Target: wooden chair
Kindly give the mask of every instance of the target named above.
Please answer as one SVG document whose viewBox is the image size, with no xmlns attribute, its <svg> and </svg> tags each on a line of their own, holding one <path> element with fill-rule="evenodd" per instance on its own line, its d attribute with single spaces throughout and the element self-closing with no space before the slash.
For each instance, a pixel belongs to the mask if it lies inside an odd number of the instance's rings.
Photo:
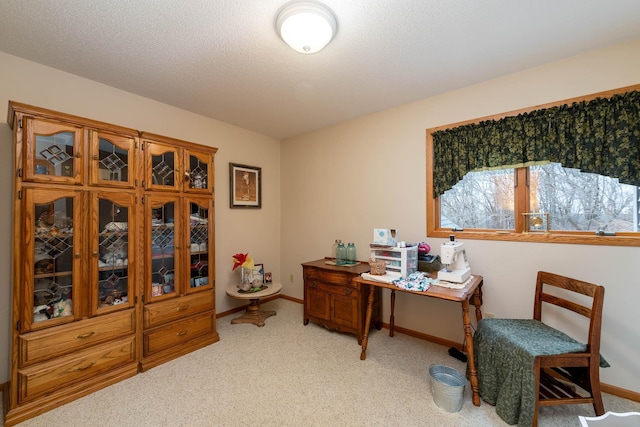
<svg viewBox="0 0 640 427">
<path fill-rule="evenodd" d="M 586 350 L 581 352 L 536 357 L 534 368 L 536 377 L 536 410 L 534 414 L 534 426 L 537 421 L 538 407 L 553 405 L 591 403 L 597 416 L 604 414 L 604 408 L 601 394 L 599 377 L 600 359 L 600 340 L 604 293 L 605 289 L 601 286 L 546 272 L 539 272 L 537 281 L 534 311 L 534 319 L 541 320 L 542 304 L 546 303 L 555 305 L 575 312 L 590 319 Z M 553 286 L 582 294 L 591 298 L 591 308 L 572 301 L 545 293 L 543 289 L 544 285 Z M 576 393 L 574 386 L 578 386 L 587 393 L 587 397 Z"/>
<path fill-rule="evenodd" d="M 600 366 L 609 366 L 600 356 L 600 338 L 604 292 L 604 287 L 551 273 L 539 271 L 537 278 L 533 319 L 484 319 L 479 322 L 474 343 L 478 370 L 480 394 L 488 402 L 496 405 L 496 411 L 506 422 L 537 426 L 538 409 L 542 406 L 591 403 L 597 416 L 604 414 L 604 408 L 600 390 L 599 371 Z M 551 305 L 572 311 L 590 319 L 586 345 L 575 340 L 557 329 L 542 323 L 542 313 L 544 305 Z M 520 393 L 518 403 L 510 402 L 510 406 L 521 405 L 512 411 L 500 409 L 500 402 L 491 401 L 503 399 L 505 394 L 512 394 L 515 389 Z M 505 385 L 501 377 L 512 377 L 519 368 L 523 370 L 523 381 L 534 380 L 533 388 L 528 384 L 514 386 L 513 379 L 503 380 L 512 382 Z M 507 420 L 500 411 L 511 413 L 515 418 Z M 527 366 L 532 362 L 533 376 Z M 554 307 L 553 314 L 561 314 Z M 493 389 L 503 387 L 502 392 Z"/>
</svg>

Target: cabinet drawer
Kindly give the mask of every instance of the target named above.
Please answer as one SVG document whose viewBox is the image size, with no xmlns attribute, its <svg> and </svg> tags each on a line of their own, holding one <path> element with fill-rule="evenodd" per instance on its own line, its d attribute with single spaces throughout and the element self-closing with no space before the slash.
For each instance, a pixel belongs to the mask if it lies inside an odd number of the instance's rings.
<svg viewBox="0 0 640 427">
<path fill-rule="evenodd" d="M 206 311 L 213 310 L 214 306 L 213 295 L 212 291 L 198 293 L 188 296 L 181 297 L 157 303 L 147 304 L 144 308 L 144 328 L 147 329 L 196 314 Z"/>
<path fill-rule="evenodd" d="M 197 337 L 207 334 L 212 334 L 214 330 L 214 316 L 212 311 L 204 314 L 189 318 L 144 334 L 144 357 L 147 357 L 155 353 L 168 348 L 173 347 Z"/>
<path fill-rule="evenodd" d="M 352 279 L 358 275 L 356 275 L 344 272 L 337 272 L 333 271 L 316 269 L 312 268 L 305 268 L 303 274 L 304 272 L 304 280 L 317 280 L 334 284 L 343 285 L 353 286 L 354 287 L 358 285 L 352 283 Z"/>
<path fill-rule="evenodd" d="M 307 290 L 312 291 L 312 290 L 334 294 L 356 297 L 359 293 L 359 292 L 354 286 L 320 282 L 321 281 L 312 280 L 306 283 Z"/>
<path fill-rule="evenodd" d="M 94 376 L 108 371 L 129 363 L 136 363 L 135 336 L 130 336 L 119 340 L 98 345 L 71 355 L 67 355 L 54 360 L 19 370 L 18 375 L 19 398 L 21 403 L 58 390 L 62 390 L 73 383 L 89 379 Z"/>
<path fill-rule="evenodd" d="M 135 332 L 135 311 L 133 309 L 76 322 L 22 335 L 19 338 L 19 366 L 24 367 L 83 349 L 87 347 L 120 337 Z"/>
</svg>

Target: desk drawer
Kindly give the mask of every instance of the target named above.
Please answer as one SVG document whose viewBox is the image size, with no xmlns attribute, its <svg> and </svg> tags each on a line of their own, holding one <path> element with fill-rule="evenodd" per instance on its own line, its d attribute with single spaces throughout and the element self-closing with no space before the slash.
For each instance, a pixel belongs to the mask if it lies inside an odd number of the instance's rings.
<svg viewBox="0 0 640 427">
<path fill-rule="evenodd" d="M 70 384 L 79 382 L 129 363 L 136 363 L 135 336 L 130 336 L 119 340 L 98 345 L 88 349 L 50 361 L 19 370 L 18 377 L 19 399 L 21 403 L 58 390 L 63 390 Z"/>
<path fill-rule="evenodd" d="M 352 279 L 357 276 L 352 274 L 323 270 L 308 268 L 304 269 L 304 280 L 310 280 L 308 281 L 316 280 L 338 285 L 345 285 L 354 287 L 358 284 L 352 283 Z"/>
<path fill-rule="evenodd" d="M 213 310 L 214 306 L 213 291 L 206 291 L 157 303 L 148 304 L 144 306 L 144 328 L 148 329 L 177 320 L 203 312 Z"/>
<path fill-rule="evenodd" d="M 19 366 L 24 367 L 77 351 L 90 346 L 111 340 L 128 334 L 132 334 L 135 330 L 135 311 L 132 309 L 124 311 L 50 328 L 22 335 L 19 338 Z"/>
<path fill-rule="evenodd" d="M 306 286 L 309 290 L 313 290 L 346 296 L 357 296 L 359 293 L 355 286 L 339 284 L 327 283 L 321 281 L 311 280 L 306 282 Z"/>
<path fill-rule="evenodd" d="M 204 314 L 189 318 L 179 322 L 144 333 L 144 357 L 147 357 L 155 353 L 175 346 L 188 341 L 194 338 L 207 334 L 213 334 L 215 323 L 213 312 L 209 312 Z"/>
</svg>

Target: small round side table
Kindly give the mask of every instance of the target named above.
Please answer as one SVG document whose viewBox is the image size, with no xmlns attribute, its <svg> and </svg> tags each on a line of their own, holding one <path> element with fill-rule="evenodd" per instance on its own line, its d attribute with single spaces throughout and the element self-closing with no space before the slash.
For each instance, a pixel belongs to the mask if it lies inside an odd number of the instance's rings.
<svg viewBox="0 0 640 427">
<path fill-rule="evenodd" d="M 231 320 L 231 324 L 246 323 L 251 323 L 261 327 L 265 325 L 265 319 L 277 314 L 275 311 L 260 311 L 259 299 L 278 294 L 282 288 L 282 283 L 270 283 L 266 289 L 257 292 L 247 293 L 239 291 L 236 284 L 229 285 L 226 290 L 227 295 L 239 299 L 248 299 L 250 303 L 244 315 Z"/>
</svg>

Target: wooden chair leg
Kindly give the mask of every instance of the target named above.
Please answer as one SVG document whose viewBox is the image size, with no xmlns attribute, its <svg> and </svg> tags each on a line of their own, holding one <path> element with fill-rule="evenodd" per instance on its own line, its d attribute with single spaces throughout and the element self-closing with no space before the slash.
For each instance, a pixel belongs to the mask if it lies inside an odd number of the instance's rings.
<svg viewBox="0 0 640 427">
<path fill-rule="evenodd" d="M 602 397 L 600 386 L 599 373 L 599 363 L 592 360 L 589 369 L 589 379 L 591 390 L 590 389 L 593 399 L 593 405 L 596 416 L 602 416 L 605 412 Z"/>
</svg>

